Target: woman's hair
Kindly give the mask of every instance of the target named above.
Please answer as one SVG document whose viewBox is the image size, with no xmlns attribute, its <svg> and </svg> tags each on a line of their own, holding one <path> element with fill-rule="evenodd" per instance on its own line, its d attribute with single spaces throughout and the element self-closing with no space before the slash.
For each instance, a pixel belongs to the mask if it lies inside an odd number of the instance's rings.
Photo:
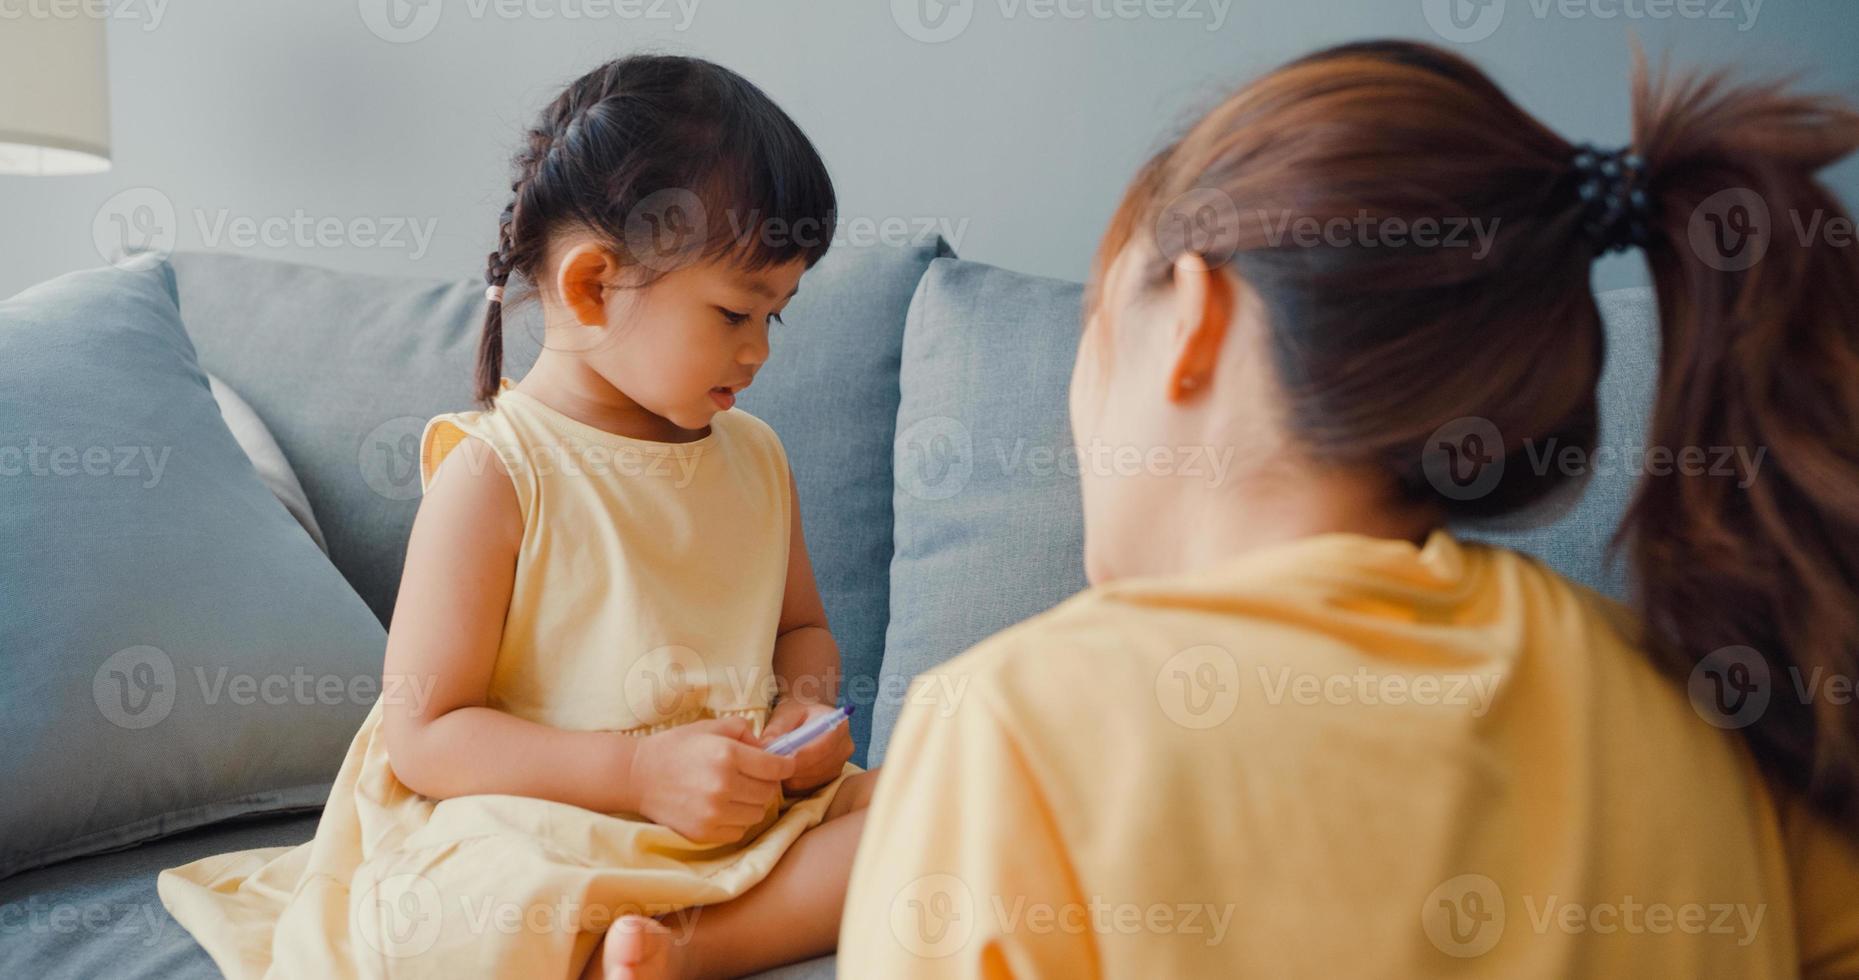
<svg viewBox="0 0 1859 980">
<path fill-rule="evenodd" d="M 1571 446 L 1592 457 L 1598 434 L 1596 389 L 1606 347 L 1589 277 L 1595 256 L 1632 240 L 1646 249 L 1657 296 L 1663 348 L 1648 440 L 1665 451 L 1743 449 L 1734 474 L 1697 476 L 1655 466 L 1639 483 L 1616 542 L 1632 555 L 1648 650 L 1682 682 L 1713 652 L 1744 645 L 1761 654 L 1775 698 L 1743 733 L 1767 775 L 1859 835 L 1859 713 L 1827 696 L 1804 703 L 1794 685 L 1854 675 L 1859 624 L 1859 250 L 1801 229 L 1851 227 L 1845 209 L 1814 175 L 1859 146 L 1859 114 L 1834 99 L 1795 94 L 1782 84 L 1734 85 L 1721 75 L 1673 80 L 1663 66 L 1654 81 L 1635 51 L 1632 158 L 1601 155 L 1638 175 L 1628 210 L 1644 227 L 1597 219 L 1594 160 L 1520 109 L 1470 62 L 1428 45 L 1386 41 L 1339 46 L 1290 63 L 1234 93 L 1141 168 L 1099 248 L 1088 305 L 1096 305 L 1109 263 L 1140 235 L 1155 245 L 1128 249 L 1147 287 L 1165 283 L 1183 250 L 1226 264 L 1261 298 L 1288 435 L 1315 460 L 1381 469 L 1405 498 L 1457 519 L 1518 514 L 1572 486 L 1568 472 L 1533 461 Z M 1470 419 L 1501 435 L 1502 474 L 1479 496 L 1429 478 L 1430 441 Z"/>
<path fill-rule="evenodd" d="M 729 69 L 696 58 L 639 54 L 609 62 L 575 80 L 542 113 L 513 162 L 512 200 L 500 216 L 498 248 L 488 256 L 485 279 L 500 288 L 515 274 L 534 286 L 545 277 L 551 243 L 565 230 L 598 235 L 628 266 L 632 285 L 642 286 L 683 265 L 726 257 L 748 272 L 803 258 L 809 268 L 828 251 L 836 222 L 836 194 L 821 158 L 797 124 L 758 88 Z M 476 369 L 475 397 L 486 407 L 494 399 L 502 372 L 503 301 L 489 304 Z"/>
</svg>

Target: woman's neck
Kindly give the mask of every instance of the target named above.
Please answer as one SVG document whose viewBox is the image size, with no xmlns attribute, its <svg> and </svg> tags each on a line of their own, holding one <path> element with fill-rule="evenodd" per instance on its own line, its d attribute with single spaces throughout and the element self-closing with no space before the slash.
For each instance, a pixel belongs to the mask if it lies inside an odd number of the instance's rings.
<svg viewBox="0 0 1859 980">
<path fill-rule="evenodd" d="M 1384 497 L 1360 495 L 1332 487 L 1309 486 L 1293 494 L 1242 494 L 1237 508 L 1226 511 L 1225 519 L 1212 519 L 1203 524 L 1204 531 L 1183 541 L 1182 565 L 1185 569 L 1218 561 L 1256 549 L 1323 534 L 1344 533 L 1421 543 L 1443 522 L 1437 511 L 1429 508 L 1399 508 L 1390 505 Z"/>
<path fill-rule="evenodd" d="M 1445 519 L 1437 507 L 1401 504 L 1383 478 L 1349 471 L 1300 469 L 1299 473 L 1255 474 L 1222 487 L 1208 488 L 1175 502 L 1169 528 L 1156 528 L 1138 574 L 1170 574 L 1214 565 L 1254 550 L 1322 534 L 1345 533 L 1421 544 Z"/>
</svg>

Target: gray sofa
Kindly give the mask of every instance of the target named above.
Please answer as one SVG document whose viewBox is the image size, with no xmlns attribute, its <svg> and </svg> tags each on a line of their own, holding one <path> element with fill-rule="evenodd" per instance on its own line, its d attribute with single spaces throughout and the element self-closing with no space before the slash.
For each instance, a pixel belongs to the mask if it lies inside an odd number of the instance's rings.
<svg viewBox="0 0 1859 980">
<path fill-rule="evenodd" d="M 774 340 L 774 357 L 742 405 L 773 424 L 789 449 L 801 491 L 808 543 L 845 664 L 846 700 L 857 706 L 858 762 L 879 765 L 910 677 L 1083 587 L 1075 471 L 1067 469 L 1066 385 L 1078 328 L 1079 284 L 1030 277 L 955 258 L 938 242 L 909 248 L 837 249 L 808 276 Z M 385 626 L 389 619 L 419 485 L 405 436 L 436 412 L 466 407 L 483 300 L 480 282 L 384 279 L 224 254 L 184 254 L 174 258 L 183 315 L 204 368 L 230 384 L 268 425 L 303 486 L 335 566 Z M 222 851 L 299 843 L 314 835 L 318 810 L 273 808 L 0 879 L 0 977 L 115 979 L 215 977 L 214 964 L 158 903 L 154 881 L 158 870 Z M 1618 468 L 1598 473 L 1584 495 L 1546 527 L 1473 533 L 1529 550 L 1578 580 L 1619 595 L 1625 578 L 1605 557 L 1606 543 L 1630 489 L 1632 473 Z M 1602 297 L 1612 347 L 1603 393 L 1605 443 L 1624 448 L 1638 441 L 1654 371 L 1654 331 L 1648 292 L 1625 289 Z M 515 312 L 507 332 L 507 374 L 518 378 L 537 353 L 535 319 Z M 827 957 L 770 975 L 830 976 Z"/>
</svg>

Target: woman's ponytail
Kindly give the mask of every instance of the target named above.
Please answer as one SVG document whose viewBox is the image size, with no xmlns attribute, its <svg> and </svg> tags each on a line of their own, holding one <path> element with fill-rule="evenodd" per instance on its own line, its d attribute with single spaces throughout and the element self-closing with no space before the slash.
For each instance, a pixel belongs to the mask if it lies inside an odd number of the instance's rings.
<svg viewBox="0 0 1859 980">
<path fill-rule="evenodd" d="M 1619 531 L 1636 567 L 1651 647 L 1661 661 L 1699 693 L 1723 695 L 1698 709 L 1711 723 L 1740 730 L 1771 779 L 1799 793 L 1850 832 L 1859 833 L 1859 711 L 1850 698 L 1859 647 L 1859 258 L 1850 215 L 1814 175 L 1859 147 L 1859 114 L 1836 100 L 1794 94 L 1781 84 L 1734 86 L 1718 75 L 1673 82 L 1664 69 L 1651 81 L 1642 55 L 1634 80 L 1635 146 L 1647 165 L 1656 229 L 1646 248 L 1657 295 L 1663 347 L 1649 445 L 1695 465 L 1646 474 Z"/>
</svg>

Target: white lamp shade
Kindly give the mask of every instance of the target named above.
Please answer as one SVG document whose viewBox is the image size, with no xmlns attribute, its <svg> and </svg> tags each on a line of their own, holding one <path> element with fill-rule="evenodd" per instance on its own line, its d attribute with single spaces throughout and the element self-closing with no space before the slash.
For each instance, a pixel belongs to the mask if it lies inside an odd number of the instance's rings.
<svg viewBox="0 0 1859 980">
<path fill-rule="evenodd" d="M 110 169 L 109 113 L 104 18 L 81 13 L 81 4 L 64 7 L 72 16 L 55 16 L 58 5 L 26 5 L 14 18 L 0 19 L 0 174 L 46 175 L 96 173 Z"/>
</svg>

